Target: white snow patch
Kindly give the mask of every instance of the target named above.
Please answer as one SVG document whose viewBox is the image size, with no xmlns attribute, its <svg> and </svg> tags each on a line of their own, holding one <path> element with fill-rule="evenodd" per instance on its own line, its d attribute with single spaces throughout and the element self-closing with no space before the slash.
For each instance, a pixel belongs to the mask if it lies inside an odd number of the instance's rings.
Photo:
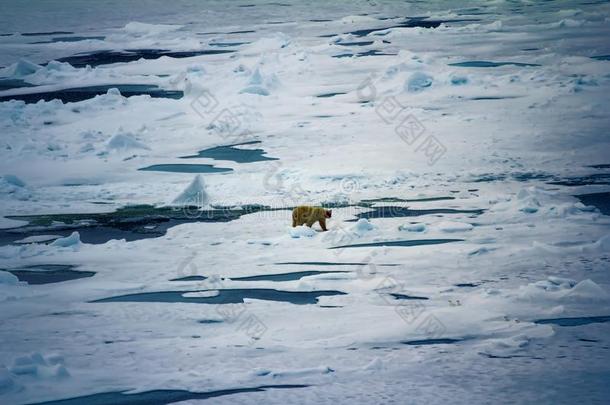
<svg viewBox="0 0 610 405">
<path fill-rule="evenodd" d="M 287 47 L 291 42 L 290 37 L 280 32 L 278 32 L 272 36 L 260 39 L 248 45 L 244 46 L 243 53 L 248 54 L 261 54 L 266 52 L 275 51 Z"/>
<path fill-rule="evenodd" d="M 374 22 L 378 22 L 379 20 L 373 17 L 361 15 L 350 15 L 342 18 L 338 20 L 340 23 L 345 24 L 351 24 L 363 22 L 365 23 Z"/>
<path fill-rule="evenodd" d="M 36 352 L 29 355 L 18 357 L 14 359 L 12 365 L 9 369 L 12 374 L 17 375 L 28 375 L 44 379 L 49 378 L 64 378 L 70 375 L 63 363 L 63 358 L 58 355 L 52 355 L 45 357 L 41 354 Z"/>
<path fill-rule="evenodd" d="M 585 22 L 581 20 L 576 20 L 568 18 L 564 19 L 563 18 L 560 22 L 549 24 L 554 28 L 577 28 L 583 26 Z"/>
<path fill-rule="evenodd" d="M 352 231 L 356 233 L 361 234 L 371 230 L 375 229 L 375 226 L 368 221 L 368 219 L 362 218 L 360 218 L 352 228 Z"/>
<path fill-rule="evenodd" d="M 517 296 L 523 300 L 532 301 L 554 301 L 561 300 L 585 302 L 607 300 L 609 297 L 608 293 L 600 286 L 588 278 L 578 283 L 570 279 L 550 277 L 548 279 L 529 284 L 525 286 L 521 286 L 517 292 Z"/>
<path fill-rule="evenodd" d="M 27 225 L 28 223 L 27 221 L 17 220 L 4 217 L 0 217 L 0 229 L 7 229 L 14 228 Z"/>
<path fill-rule="evenodd" d="M 454 232 L 458 232 L 469 231 L 473 229 L 473 225 L 467 223 L 448 221 L 443 221 L 436 224 L 436 227 L 443 232 L 451 233 Z"/>
<path fill-rule="evenodd" d="M 259 67 L 257 67 L 250 77 L 248 81 L 247 86 L 240 91 L 240 93 L 246 93 L 255 94 L 263 96 L 267 96 L 270 94 L 270 90 L 278 87 L 279 83 L 276 74 L 271 74 L 267 75 L 262 73 Z"/>
<path fill-rule="evenodd" d="M 334 372 L 334 370 L 327 366 L 321 366 L 319 367 L 309 368 L 286 370 L 271 372 L 270 375 L 274 378 L 299 377 L 304 377 L 312 375 L 325 374 Z"/>
<path fill-rule="evenodd" d="M 426 225 L 423 223 L 419 223 L 415 224 L 409 224 L 401 225 L 397 228 L 401 231 L 414 232 L 425 232 L 426 230 Z"/>
<path fill-rule="evenodd" d="M 553 245 L 541 242 L 535 241 L 532 244 L 534 248 L 539 248 L 545 251 L 557 254 L 566 254 L 578 252 L 583 253 L 608 252 L 610 249 L 610 234 L 604 236 L 592 243 L 583 243 L 585 244 L 578 243 L 572 246 L 558 245 Z"/>
<path fill-rule="evenodd" d="M 215 297 L 219 295 L 221 293 L 217 290 L 208 290 L 206 291 L 202 291 L 190 292 L 182 294 L 182 297 L 187 298 L 204 298 Z"/>
<path fill-rule="evenodd" d="M 142 37 L 148 37 L 170 32 L 175 31 L 183 27 L 182 25 L 160 24 L 150 24 L 138 22 L 130 22 L 124 26 L 123 31 L 129 35 L 135 37 L 141 38 Z"/>
<path fill-rule="evenodd" d="M 15 244 L 20 244 L 39 243 L 46 242 L 58 239 L 62 237 L 61 235 L 34 235 L 12 242 Z"/>
<path fill-rule="evenodd" d="M 79 75 L 83 75 L 83 70 L 75 68 L 66 62 L 50 61 L 47 65 L 37 70 L 26 78 L 29 83 L 41 85 L 42 84 L 52 83 Z M 85 70 L 85 72 L 89 72 L 89 70 Z"/>
<path fill-rule="evenodd" d="M 128 151 L 135 149 L 139 149 L 150 150 L 148 146 L 141 142 L 137 140 L 133 134 L 127 133 L 118 133 L 112 137 L 108 143 L 107 147 L 109 150 Z"/>
<path fill-rule="evenodd" d="M 342 193 L 334 193 L 326 198 L 321 204 L 322 206 L 333 205 L 347 205 L 351 203 L 352 201 L 348 194 Z"/>
<path fill-rule="evenodd" d="M 378 371 L 383 369 L 384 367 L 383 361 L 380 358 L 376 357 L 363 367 L 363 370 L 371 370 Z"/>
<path fill-rule="evenodd" d="M 290 229 L 289 233 L 292 238 L 312 237 L 316 235 L 316 231 L 311 228 L 306 226 L 307 225 L 302 225 Z"/>
<path fill-rule="evenodd" d="M 573 299 L 577 299 L 604 300 L 608 298 L 608 293 L 600 286 L 591 280 L 587 279 L 580 282 L 573 287 L 566 296 L 566 298 Z"/>
</svg>

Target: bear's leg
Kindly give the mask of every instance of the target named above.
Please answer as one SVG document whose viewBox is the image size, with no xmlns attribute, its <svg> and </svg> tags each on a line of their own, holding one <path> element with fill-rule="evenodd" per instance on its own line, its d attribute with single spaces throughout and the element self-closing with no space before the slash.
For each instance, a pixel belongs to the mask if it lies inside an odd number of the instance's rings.
<svg viewBox="0 0 610 405">
<path fill-rule="evenodd" d="M 296 208 L 295 208 L 292 213 L 292 227 L 296 227 L 298 224 L 298 213 Z"/>
<path fill-rule="evenodd" d="M 319 223 L 323 231 L 327 231 L 325 219 L 321 219 L 320 218 Z"/>
</svg>

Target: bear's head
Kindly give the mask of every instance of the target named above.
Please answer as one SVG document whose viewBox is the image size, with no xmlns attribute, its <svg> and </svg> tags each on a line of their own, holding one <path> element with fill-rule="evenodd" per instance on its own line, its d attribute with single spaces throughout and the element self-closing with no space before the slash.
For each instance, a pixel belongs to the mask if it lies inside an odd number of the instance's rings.
<svg viewBox="0 0 610 405">
<path fill-rule="evenodd" d="M 327 218 L 331 218 L 332 214 L 332 210 L 325 210 L 325 217 Z"/>
</svg>

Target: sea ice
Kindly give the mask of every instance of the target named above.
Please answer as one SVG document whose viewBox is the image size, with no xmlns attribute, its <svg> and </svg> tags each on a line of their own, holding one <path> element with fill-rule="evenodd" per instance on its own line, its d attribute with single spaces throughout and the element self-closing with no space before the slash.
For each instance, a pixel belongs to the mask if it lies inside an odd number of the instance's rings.
<svg viewBox="0 0 610 405">
<path fill-rule="evenodd" d="M 151 150 L 148 146 L 141 142 L 137 140 L 133 134 L 129 133 L 118 133 L 111 138 L 108 143 L 107 146 L 109 150 L 116 150 L 126 152 L 136 149 Z"/>
<path fill-rule="evenodd" d="M 6 392 L 12 389 L 15 385 L 15 383 L 13 377 L 9 371 L 5 366 L 1 365 L 0 366 L 0 393 Z"/>
<path fill-rule="evenodd" d="M 376 227 L 366 219 L 364 218 L 360 218 L 354 225 L 352 228 L 352 231 L 358 233 L 358 234 L 365 233 L 374 229 Z"/>
<path fill-rule="evenodd" d="M 27 187 L 25 182 L 16 176 L 11 174 L 7 174 L 0 177 L 0 193 L 18 200 L 28 200 L 31 196 L 31 192 Z"/>
<path fill-rule="evenodd" d="M 18 244 L 40 243 L 45 242 L 52 241 L 62 237 L 59 235 L 33 235 L 13 242 L 13 243 Z"/>
<path fill-rule="evenodd" d="M 80 235 L 78 231 L 73 231 L 70 236 L 58 239 L 57 239 L 49 245 L 51 246 L 60 247 L 76 247 L 80 245 L 81 243 L 80 239 Z"/>
<path fill-rule="evenodd" d="M 292 238 L 312 237 L 316 235 L 316 231 L 311 228 L 306 226 L 307 225 L 302 225 L 290 229 L 289 233 Z"/>
<path fill-rule="evenodd" d="M 405 89 L 410 92 L 419 92 L 431 86 L 432 86 L 433 80 L 432 76 L 429 75 L 422 72 L 414 72 L 409 78 L 405 85 Z"/>
<path fill-rule="evenodd" d="M 62 378 L 69 377 L 69 372 L 63 364 L 63 358 L 60 356 L 53 355 L 46 358 L 39 353 L 35 352 L 27 356 L 16 357 L 13 361 L 12 365 L 9 369 L 11 373 L 18 376 L 27 375 L 44 379 L 47 378 Z"/>
<path fill-rule="evenodd" d="M 443 232 L 451 233 L 454 232 L 458 232 L 469 231 L 473 229 L 473 225 L 466 223 L 450 221 L 443 221 L 436 224 L 436 227 Z"/>
<path fill-rule="evenodd" d="M 43 67 L 27 60 L 22 59 L 17 62 L 7 67 L 0 70 L 0 76 L 3 77 L 13 79 L 21 79 L 36 72 Z"/>
<path fill-rule="evenodd" d="M 209 200 L 204 181 L 202 176 L 198 174 L 193 179 L 189 185 L 172 201 L 172 205 L 185 206 L 194 206 L 202 208 L 207 206 L 209 204 Z"/>
<path fill-rule="evenodd" d="M 414 232 L 424 232 L 426 229 L 426 225 L 423 223 L 417 223 L 415 224 L 411 224 L 401 225 L 397 228 L 401 231 Z"/>
<path fill-rule="evenodd" d="M 18 278 L 9 272 L 0 270 L 0 285 L 4 284 L 5 285 L 15 285 L 19 283 L 19 282 Z"/>
</svg>

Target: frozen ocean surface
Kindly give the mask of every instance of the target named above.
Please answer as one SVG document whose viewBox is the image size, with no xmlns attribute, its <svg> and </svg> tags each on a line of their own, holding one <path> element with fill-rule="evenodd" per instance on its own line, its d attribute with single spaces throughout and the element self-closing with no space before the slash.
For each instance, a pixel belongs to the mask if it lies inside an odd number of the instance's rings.
<svg viewBox="0 0 610 405">
<path fill-rule="evenodd" d="M 610 396 L 610 63 L 610 3 L 606 1 L 317 1 L 144 0 L 139 2 L 67 0 L 7 1 L 0 9 L 0 404 L 397 403 L 608 403 Z M 293 206 L 320 205 L 332 210 L 328 230 L 290 227 Z"/>
</svg>

